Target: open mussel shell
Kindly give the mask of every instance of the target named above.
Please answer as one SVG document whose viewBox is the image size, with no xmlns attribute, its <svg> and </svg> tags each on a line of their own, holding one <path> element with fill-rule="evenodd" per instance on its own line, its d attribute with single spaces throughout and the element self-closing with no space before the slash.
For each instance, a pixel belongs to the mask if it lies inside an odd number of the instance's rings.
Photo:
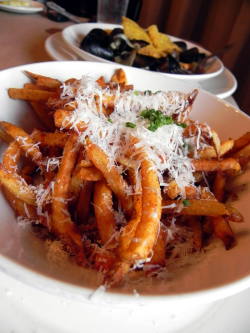
<svg viewBox="0 0 250 333">
<path fill-rule="evenodd" d="M 179 60 L 184 63 L 189 63 L 198 62 L 202 60 L 205 56 L 205 54 L 204 53 L 200 53 L 197 47 L 193 47 L 193 48 L 186 50 L 180 53 Z"/>
<path fill-rule="evenodd" d="M 105 31 L 97 28 L 90 31 L 81 42 L 80 47 L 81 49 L 94 55 L 112 61 L 114 58 L 114 52 L 112 48 L 110 46 L 111 38 L 110 40 L 110 35 Z"/>
</svg>

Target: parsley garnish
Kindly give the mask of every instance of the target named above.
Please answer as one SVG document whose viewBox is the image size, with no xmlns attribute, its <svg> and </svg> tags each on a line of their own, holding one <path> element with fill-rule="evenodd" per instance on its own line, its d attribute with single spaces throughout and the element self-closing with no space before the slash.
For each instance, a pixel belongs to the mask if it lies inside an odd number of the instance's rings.
<svg viewBox="0 0 250 333">
<path fill-rule="evenodd" d="M 177 125 L 183 128 L 186 128 L 187 126 L 187 124 L 183 123 L 177 123 Z"/>
<path fill-rule="evenodd" d="M 114 123 L 113 122 L 109 117 L 108 120 L 110 123 Z"/>
<path fill-rule="evenodd" d="M 133 128 L 137 127 L 135 126 L 137 125 L 131 122 L 126 122 L 126 127 Z"/>
<path fill-rule="evenodd" d="M 148 119 L 150 123 L 149 124 L 148 129 L 151 131 L 155 131 L 160 127 L 165 125 L 169 125 L 174 123 L 172 117 L 166 116 L 160 111 L 159 110 L 149 109 L 151 110 L 146 110 L 142 111 L 140 115 L 145 119 Z"/>
<path fill-rule="evenodd" d="M 138 96 L 139 95 L 139 91 L 134 91 L 134 95 Z"/>
<path fill-rule="evenodd" d="M 191 205 L 190 201 L 186 199 L 185 198 L 182 202 L 185 207 L 187 207 Z"/>
</svg>

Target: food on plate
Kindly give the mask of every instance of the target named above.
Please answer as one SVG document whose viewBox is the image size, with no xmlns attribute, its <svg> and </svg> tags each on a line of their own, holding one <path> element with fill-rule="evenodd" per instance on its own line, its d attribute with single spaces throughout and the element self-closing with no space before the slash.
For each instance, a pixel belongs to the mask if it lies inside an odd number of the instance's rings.
<svg viewBox="0 0 250 333">
<path fill-rule="evenodd" d="M 8 0 L 10 1 L 2 1 L 0 4 L 1 4 L 17 7 L 29 7 L 31 6 L 31 2 L 29 1 L 22 0 L 18 1 L 12 0 Z"/>
<path fill-rule="evenodd" d="M 41 128 L 28 133 L 21 128 L 5 121 L 0 121 L 0 138 L 8 144 L 0 164 L 0 182 L 2 191 L 21 222 L 39 226 L 41 233 L 60 241 L 66 251 L 78 265 L 91 268 L 103 272 L 105 286 L 115 286 L 130 277 L 131 271 L 153 277 L 167 270 L 169 264 L 199 252 L 211 243 L 213 237 L 220 239 L 227 250 L 235 245 L 237 239 L 230 224 L 243 222 L 243 216 L 227 202 L 228 194 L 227 183 L 244 171 L 250 157 L 250 136 L 248 132 L 237 140 L 231 139 L 221 142 L 217 133 L 207 125 L 190 119 L 189 115 L 198 92 L 197 90 L 186 93 L 174 91 L 139 91 L 127 82 L 126 73 L 118 68 L 107 82 L 102 75 L 97 80 L 87 76 L 80 78 L 70 78 L 62 82 L 56 79 L 25 71 L 32 83 L 26 83 L 23 88 L 8 88 L 10 98 L 26 101 L 41 121 Z"/>
<path fill-rule="evenodd" d="M 80 44 L 81 49 L 94 55 L 110 61 L 114 61 L 118 63 L 160 72 L 164 72 L 176 74 L 201 74 L 205 72 L 205 67 L 207 56 L 199 51 L 197 47 L 188 49 L 186 43 L 182 41 L 176 42 L 171 41 L 169 36 L 159 31 L 157 25 L 152 25 L 145 29 L 141 28 L 136 22 L 126 17 L 122 17 L 122 27 L 109 30 L 105 30 L 98 28 L 92 29 L 83 39 Z"/>
</svg>

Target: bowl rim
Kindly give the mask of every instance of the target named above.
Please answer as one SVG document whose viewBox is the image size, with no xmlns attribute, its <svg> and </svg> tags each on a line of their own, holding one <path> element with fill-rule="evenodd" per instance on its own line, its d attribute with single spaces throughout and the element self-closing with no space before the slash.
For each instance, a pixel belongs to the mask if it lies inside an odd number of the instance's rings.
<svg viewBox="0 0 250 333">
<path fill-rule="evenodd" d="M 116 64 L 114 61 L 110 61 L 92 54 L 83 50 L 82 50 L 68 39 L 68 34 L 76 29 L 83 27 L 96 27 L 100 26 L 105 27 L 105 25 L 107 29 L 112 29 L 116 27 L 123 27 L 118 24 L 100 23 L 96 22 L 92 22 L 90 23 L 86 23 L 74 24 L 64 28 L 62 31 L 62 35 L 63 39 L 69 47 L 73 50 L 84 60 L 86 59 L 83 57 L 88 57 L 88 61 L 100 62 Z M 222 61 L 216 56 L 215 58 L 217 63 L 219 64 L 219 68 L 215 71 L 210 73 L 185 75 L 183 74 L 176 74 L 151 71 L 158 74 L 167 76 L 168 77 L 180 79 L 184 80 L 189 81 L 195 80 L 200 81 L 212 78 L 217 76 L 221 74 L 224 69 L 224 65 Z M 203 52 L 207 54 L 211 54 L 211 52 L 202 46 L 195 42 L 168 34 L 167 35 L 172 39 L 186 42 L 196 47 Z M 130 66 L 124 65 L 130 67 Z M 141 69 L 144 70 L 146 69 Z"/>
<path fill-rule="evenodd" d="M 210 303 L 220 299 L 228 297 L 238 293 L 250 287 L 250 274 L 243 277 L 238 278 L 233 281 L 200 290 L 189 292 L 183 292 L 171 294 L 158 295 L 158 294 L 147 295 L 141 294 L 140 296 L 111 291 L 105 292 L 100 300 L 107 304 L 124 305 L 128 304 L 139 305 L 151 305 L 155 303 L 163 303 L 178 304 L 180 301 L 188 303 L 194 301 L 198 304 Z M 75 300 L 90 301 L 93 295 L 98 289 L 81 286 L 60 280 L 36 271 L 31 268 L 18 263 L 15 259 L 7 258 L 4 254 L 0 253 L 0 271 L 28 285 L 45 292 L 57 295 L 63 296 L 73 301 Z M 26 67 L 35 67 L 41 65 L 45 67 L 48 64 L 55 64 L 56 61 L 49 61 L 47 62 L 31 63 L 8 68 L 0 71 L 0 73 L 4 72 L 20 70 L 20 71 Z M 202 89 L 198 89 L 206 95 L 222 104 L 226 105 L 229 104 L 216 96 Z M 249 121 L 250 116 L 234 106 L 230 105 L 234 112 L 238 113 Z M 56 63 L 68 65 L 72 64 L 76 65 L 76 61 L 58 61 Z M 105 66 L 112 67 L 116 67 L 118 64 L 105 64 Z M 93 66 L 93 62 L 81 61 L 87 66 L 89 62 Z M 132 71 L 139 71 L 135 68 L 131 68 Z M 102 66 L 99 62 L 95 65 Z M 126 70 L 125 66 L 121 66 Z"/>
</svg>

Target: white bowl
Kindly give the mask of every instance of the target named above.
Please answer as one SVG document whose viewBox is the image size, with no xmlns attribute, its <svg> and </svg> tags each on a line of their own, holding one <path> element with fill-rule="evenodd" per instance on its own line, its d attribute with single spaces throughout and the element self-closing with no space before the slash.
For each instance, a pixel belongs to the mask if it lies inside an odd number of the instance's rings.
<svg viewBox="0 0 250 333">
<path fill-rule="evenodd" d="M 103 322 L 99 325 L 106 325 L 112 316 L 112 311 L 119 311 L 119 324 L 123 325 L 121 332 L 125 331 L 128 316 L 135 310 L 138 315 L 134 320 L 138 328 L 143 317 L 140 309 L 144 309 L 144 314 L 154 321 L 160 318 L 161 325 L 171 325 L 162 327 L 181 327 L 201 314 L 207 304 L 219 299 L 232 295 L 250 287 L 250 230 L 249 189 L 242 193 L 235 205 L 245 217 L 245 223 L 233 225 L 238 241 L 237 246 L 227 252 L 219 242 L 210 250 L 196 264 L 186 267 L 184 271 L 178 273 L 171 281 L 143 281 L 134 285 L 104 293 L 99 288 L 97 294 L 95 291 L 100 281 L 99 275 L 86 269 L 82 269 L 68 262 L 58 263 L 48 262 L 43 242 L 33 235 L 28 228 L 23 228 L 16 224 L 13 212 L 0 193 L 1 218 L 0 223 L 0 270 L 31 287 L 34 295 L 32 302 L 37 305 L 39 301 L 36 297 L 36 291 L 42 295 L 44 304 L 50 303 L 49 299 L 66 299 L 78 314 L 88 313 L 88 323 L 95 318 L 97 311 L 101 311 Z M 84 74 L 89 74 L 96 78 L 103 74 L 108 79 L 115 69 L 122 66 L 99 63 L 67 61 L 63 62 L 47 62 L 21 66 L 5 70 L 0 72 L 0 98 L 1 102 L 0 119 L 12 122 L 23 127 L 29 132 L 37 124 L 31 110 L 25 102 L 9 99 L 6 88 L 13 87 L 20 87 L 28 81 L 22 70 L 26 70 L 57 78 L 62 80 L 73 77 L 79 78 Z M 249 130 L 250 120 L 247 115 L 201 89 L 193 107 L 192 118 L 201 121 L 205 121 L 218 131 L 223 139 L 230 137 L 235 138 Z M 176 80 L 150 72 L 124 66 L 129 81 L 138 89 L 190 91 L 193 87 L 182 81 Z M 164 321 L 173 312 L 176 319 L 174 326 Z M 244 183 L 249 177 L 249 171 L 239 181 Z M 152 326 L 149 326 L 144 332 L 152 332 Z M 71 318 L 63 318 L 65 322 L 70 322 Z M 110 332 L 117 332 L 117 328 L 110 329 Z M 1 144 L 0 154 L 5 145 Z M 167 316 L 165 310 L 169 311 Z"/>
<path fill-rule="evenodd" d="M 62 32 L 63 38 L 70 48 L 72 48 L 83 60 L 108 63 L 114 63 L 114 62 L 95 56 L 90 53 L 83 50 L 79 47 L 81 42 L 86 35 L 94 28 L 107 29 L 112 29 L 122 26 L 112 24 L 98 23 L 83 23 L 81 24 L 76 24 L 65 28 Z M 218 75 L 222 72 L 224 68 L 223 64 L 217 56 L 215 59 L 204 74 L 196 74 L 186 75 L 178 74 L 164 73 L 158 72 L 158 74 L 162 74 L 167 76 L 171 78 L 176 78 L 186 80 L 188 81 L 193 80 L 200 81 L 208 79 L 214 77 Z M 169 37 L 174 41 L 186 41 L 188 48 L 194 47 L 198 47 L 199 51 L 208 55 L 212 54 L 207 50 L 200 46 L 186 40 L 182 39 L 172 36 Z"/>
</svg>

